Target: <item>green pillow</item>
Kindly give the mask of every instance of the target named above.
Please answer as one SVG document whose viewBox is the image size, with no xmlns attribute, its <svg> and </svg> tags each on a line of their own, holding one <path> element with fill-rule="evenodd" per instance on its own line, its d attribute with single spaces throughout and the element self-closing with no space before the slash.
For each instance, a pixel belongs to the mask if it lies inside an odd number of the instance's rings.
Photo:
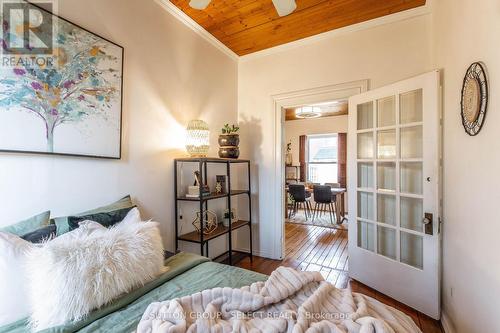
<svg viewBox="0 0 500 333">
<path fill-rule="evenodd" d="M 126 208 L 130 208 L 135 206 L 132 201 L 130 195 L 128 195 L 116 202 L 106 206 L 101 207 L 81 213 L 77 214 L 73 216 L 83 216 L 93 214 L 101 213 L 105 213 Z M 70 227 L 68 219 L 68 215 L 64 217 L 59 217 L 52 220 L 51 219 L 51 223 L 56 224 L 57 228 L 57 236 L 59 236 L 70 231 Z"/>
<path fill-rule="evenodd" d="M 28 219 L 6 227 L 0 228 L 0 231 L 10 233 L 19 236 L 21 236 L 34 231 L 38 229 L 50 225 L 50 211 L 47 211 L 40 214 L 34 216 Z"/>
</svg>

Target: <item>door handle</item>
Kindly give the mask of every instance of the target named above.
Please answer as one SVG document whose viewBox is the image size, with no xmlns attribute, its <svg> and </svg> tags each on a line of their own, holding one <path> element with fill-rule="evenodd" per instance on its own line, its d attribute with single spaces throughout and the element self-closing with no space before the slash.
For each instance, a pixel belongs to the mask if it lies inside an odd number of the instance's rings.
<svg viewBox="0 0 500 333">
<path fill-rule="evenodd" d="M 424 223 L 425 234 L 429 235 L 433 235 L 433 214 L 431 213 L 425 213 L 425 215 L 422 221 L 423 225 Z"/>
</svg>

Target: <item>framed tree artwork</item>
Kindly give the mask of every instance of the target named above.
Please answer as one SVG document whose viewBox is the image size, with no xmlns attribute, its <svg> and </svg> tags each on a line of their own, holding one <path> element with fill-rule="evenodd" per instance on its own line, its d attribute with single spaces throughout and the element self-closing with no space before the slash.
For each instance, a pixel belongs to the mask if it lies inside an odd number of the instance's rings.
<svg viewBox="0 0 500 333">
<path fill-rule="evenodd" d="M 3 18 L 2 51 L 2 66 L 0 66 L 0 152 L 22 152 L 121 159 L 123 63 L 124 48 L 83 28 L 30 3 L 23 3 L 30 11 L 20 19 L 25 19 L 24 25 L 32 24 L 33 18 L 28 15 L 39 12 L 39 19 L 47 23 L 40 24 L 35 31 L 40 40 L 51 46 L 44 50 L 37 50 L 37 54 L 30 53 L 34 48 L 27 47 L 24 52 L 12 50 L 11 45 L 24 45 L 23 37 L 27 34 L 17 34 L 22 27 L 17 20 Z M 11 62 L 5 60 L 6 55 Z"/>
</svg>

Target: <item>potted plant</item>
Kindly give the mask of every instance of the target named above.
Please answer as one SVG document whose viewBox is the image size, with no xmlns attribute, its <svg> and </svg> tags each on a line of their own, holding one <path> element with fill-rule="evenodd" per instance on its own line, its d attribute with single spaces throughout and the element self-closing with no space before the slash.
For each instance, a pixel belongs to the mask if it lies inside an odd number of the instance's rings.
<svg viewBox="0 0 500 333">
<path fill-rule="evenodd" d="M 219 136 L 218 142 L 220 146 L 219 151 L 219 157 L 224 158 L 234 158 L 234 159 L 238 158 L 240 154 L 238 144 L 239 146 L 239 135 L 238 133 L 239 127 L 233 124 L 234 125 L 225 124 L 223 128 L 222 127 L 222 132 Z"/>
</svg>

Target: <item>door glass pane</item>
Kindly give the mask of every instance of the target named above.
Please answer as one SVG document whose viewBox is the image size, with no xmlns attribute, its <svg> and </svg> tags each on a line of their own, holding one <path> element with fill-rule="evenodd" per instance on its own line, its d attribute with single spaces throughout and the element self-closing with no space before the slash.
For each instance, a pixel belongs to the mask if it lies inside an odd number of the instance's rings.
<svg viewBox="0 0 500 333">
<path fill-rule="evenodd" d="M 394 259 L 396 259 L 396 230 L 379 226 L 378 225 L 377 232 L 377 245 L 378 253 L 387 257 Z"/>
<path fill-rule="evenodd" d="M 374 185 L 373 163 L 358 163 L 358 187 L 363 188 L 368 188 L 373 189 Z"/>
<path fill-rule="evenodd" d="M 395 119 L 395 97 L 391 96 L 377 101 L 377 127 L 391 126 L 395 125 L 396 120 Z"/>
<path fill-rule="evenodd" d="M 401 128 L 401 159 L 419 158 L 423 157 L 422 151 L 423 147 L 422 136 L 422 126 L 417 126 L 415 127 Z"/>
<path fill-rule="evenodd" d="M 382 190 L 386 190 L 395 191 L 396 189 L 396 164 L 392 162 L 384 163 L 377 163 L 377 188 Z"/>
<path fill-rule="evenodd" d="M 357 138 L 358 140 L 357 145 L 358 143 L 358 158 L 361 159 L 369 159 L 373 158 L 374 155 L 373 150 L 373 144 L 374 146 L 373 139 L 373 135 L 372 131 L 367 133 L 362 133 L 358 134 Z"/>
<path fill-rule="evenodd" d="M 400 223 L 402 228 L 404 228 L 420 232 L 423 232 L 423 226 L 422 222 L 423 216 L 423 204 L 422 199 L 415 198 L 401 197 L 400 200 Z"/>
<path fill-rule="evenodd" d="M 358 192 L 358 217 L 369 220 L 374 220 L 374 198 L 373 193 L 363 192 Z"/>
<path fill-rule="evenodd" d="M 401 232 L 401 237 L 400 241 L 401 251 L 400 257 L 402 262 L 404 263 L 423 270 L 423 240 L 422 236 L 420 236 L 404 232 Z"/>
<path fill-rule="evenodd" d="M 401 176 L 400 180 L 401 192 L 406 193 L 413 194 L 417 194 L 421 195 L 423 192 L 423 166 L 421 162 L 415 162 L 417 163 L 409 162 L 405 162 L 400 164 L 400 168 Z"/>
<path fill-rule="evenodd" d="M 359 104 L 357 107 L 357 129 L 360 130 L 373 128 L 373 102 L 367 102 L 369 103 Z"/>
<path fill-rule="evenodd" d="M 377 221 L 383 223 L 384 223 L 396 226 L 396 196 L 392 195 L 378 194 L 377 197 Z"/>
<path fill-rule="evenodd" d="M 365 249 L 373 252 L 375 250 L 374 241 L 375 234 L 374 231 L 375 229 L 374 224 L 360 221 L 358 221 L 358 246 Z"/>
<path fill-rule="evenodd" d="M 400 95 L 400 123 L 405 124 L 415 122 L 421 122 L 422 120 L 423 109 L 422 89 L 419 90 L 408 92 Z"/>
<path fill-rule="evenodd" d="M 379 131 L 377 134 L 377 155 L 379 159 L 396 159 L 396 130 L 387 130 L 385 131 Z"/>
</svg>

